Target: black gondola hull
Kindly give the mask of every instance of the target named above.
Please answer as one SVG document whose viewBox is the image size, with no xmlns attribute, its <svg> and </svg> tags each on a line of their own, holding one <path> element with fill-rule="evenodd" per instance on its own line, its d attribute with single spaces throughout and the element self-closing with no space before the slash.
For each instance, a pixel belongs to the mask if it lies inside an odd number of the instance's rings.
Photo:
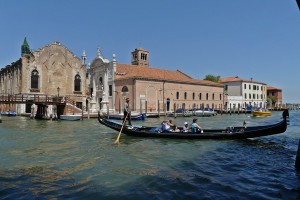
<svg viewBox="0 0 300 200">
<path fill-rule="evenodd" d="M 159 128 L 155 127 L 144 127 L 124 126 L 121 132 L 129 136 L 142 137 L 169 138 L 186 139 L 242 139 L 259 137 L 278 134 L 285 132 L 287 128 L 287 121 L 285 117 L 283 120 L 277 123 L 269 125 L 264 126 L 246 127 L 233 127 L 230 129 L 204 129 L 204 133 L 194 133 L 190 132 L 186 133 L 182 132 L 161 132 Z M 98 121 L 102 124 L 108 127 L 117 131 L 120 131 L 122 127 L 122 124 L 116 123 L 103 118 L 99 114 Z"/>
</svg>

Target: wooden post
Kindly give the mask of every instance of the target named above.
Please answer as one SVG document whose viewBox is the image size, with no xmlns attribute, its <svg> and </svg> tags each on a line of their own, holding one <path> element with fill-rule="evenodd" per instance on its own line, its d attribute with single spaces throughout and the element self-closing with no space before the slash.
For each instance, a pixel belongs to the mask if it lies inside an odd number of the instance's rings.
<svg viewBox="0 0 300 200">
<path fill-rule="evenodd" d="M 176 118 L 176 103 L 174 103 L 174 118 Z"/>
<path fill-rule="evenodd" d="M 145 112 L 147 115 L 147 101 L 145 101 Z"/>
<path fill-rule="evenodd" d="M 119 97 L 119 113 L 123 113 L 121 111 L 121 97 Z"/>
<path fill-rule="evenodd" d="M 142 99 L 140 97 L 140 112 L 142 115 Z"/>
<path fill-rule="evenodd" d="M 295 167 L 299 170 L 300 170 L 300 140 L 299 138 L 298 149 L 296 157 Z"/>
<path fill-rule="evenodd" d="M 107 103 L 107 115 L 109 119 L 109 103 Z"/>
<path fill-rule="evenodd" d="M 223 104 L 221 104 L 221 115 L 223 115 Z"/>
<path fill-rule="evenodd" d="M 89 99 L 87 105 L 88 119 L 90 119 L 90 110 L 89 112 L 90 108 L 89 110 L 90 105 L 89 107 L 90 102 Z"/>
<path fill-rule="evenodd" d="M 160 103 L 158 99 L 158 114 L 160 117 Z"/>
<path fill-rule="evenodd" d="M 164 102 L 164 116 L 168 115 L 167 114 L 167 102 Z M 160 117 L 160 116 L 159 115 L 159 117 Z"/>
</svg>

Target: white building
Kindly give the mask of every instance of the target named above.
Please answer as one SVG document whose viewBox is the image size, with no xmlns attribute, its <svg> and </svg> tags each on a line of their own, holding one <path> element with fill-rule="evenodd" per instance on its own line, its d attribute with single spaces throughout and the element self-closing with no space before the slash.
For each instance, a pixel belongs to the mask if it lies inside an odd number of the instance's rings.
<svg viewBox="0 0 300 200">
<path fill-rule="evenodd" d="M 111 91 L 115 91 L 114 79 L 114 75 L 116 70 L 116 60 L 114 54 L 112 61 L 110 61 L 102 56 L 99 47 L 98 49 L 98 54 L 96 58 L 92 62 L 90 65 L 90 76 L 91 74 L 90 83 L 90 91 L 91 95 L 90 108 L 91 112 L 98 112 L 99 110 L 102 112 L 106 112 L 109 110 L 110 114 L 115 112 L 115 94 Z"/>
<path fill-rule="evenodd" d="M 264 83 L 257 81 L 256 81 L 251 78 L 250 80 L 246 79 L 239 78 L 238 76 L 234 77 L 230 77 L 220 78 L 220 82 L 224 84 L 224 87 L 225 95 L 227 95 L 227 109 L 236 110 L 244 108 L 246 108 L 249 106 L 258 107 L 262 107 L 260 108 L 266 107 L 267 101 L 267 85 Z"/>
</svg>

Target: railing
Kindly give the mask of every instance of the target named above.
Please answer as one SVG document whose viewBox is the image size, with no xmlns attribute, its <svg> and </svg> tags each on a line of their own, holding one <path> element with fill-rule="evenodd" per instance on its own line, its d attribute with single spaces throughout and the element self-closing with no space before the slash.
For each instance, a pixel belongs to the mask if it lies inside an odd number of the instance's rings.
<svg viewBox="0 0 300 200">
<path fill-rule="evenodd" d="M 76 102 L 74 100 L 67 96 L 65 99 L 65 102 L 72 105 L 76 108 L 82 110 L 83 112 L 86 111 L 87 108 L 85 108 L 87 107 L 82 105 L 82 108 L 80 108 L 76 106 Z"/>
<path fill-rule="evenodd" d="M 63 97 L 54 96 L 42 95 L 23 94 L 10 95 L 6 94 L 1 94 L 0 97 L 0 103 L 4 104 L 19 103 L 26 103 L 31 102 L 38 103 L 57 104 L 64 104 Z"/>
</svg>

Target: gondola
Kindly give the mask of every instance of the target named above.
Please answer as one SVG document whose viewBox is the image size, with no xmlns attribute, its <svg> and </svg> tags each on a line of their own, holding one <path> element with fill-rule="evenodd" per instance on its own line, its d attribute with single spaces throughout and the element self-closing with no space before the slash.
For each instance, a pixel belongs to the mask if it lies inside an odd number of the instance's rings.
<svg viewBox="0 0 300 200">
<path fill-rule="evenodd" d="M 283 119 L 279 122 L 274 124 L 261 126 L 254 126 L 250 127 L 246 126 L 236 127 L 229 127 L 222 129 L 204 129 L 203 133 L 181 132 L 161 132 L 161 129 L 157 127 L 135 126 L 129 126 L 127 125 L 123 127 L 122 132 L 123 133 L 130 136 L 143 137 L 167 138 L 188 139 L 241 139 L 252 138 L 271 135 L 279 134 L 285 132 L 287 128 L 287 116 L 283 114 Z M 122 127 L 122 124 L 117 122 L 111 121 L 107 119 L 103 118 L 98 114 L 98 121 L 102 124 L 108 127 L 117 131 L 120 131 Z M 182 128 L 179 129 L 182 130 Z"/>
<path fill-rule="evenodd" d="M 132 121 L 145 120 L 146 118 L 146 114 L 144 113 L 136 113 L 132 112 L 131 115 L 131 119 Z M 107 115 L 102 115 L 103 119 L 104 117 L 106 118 L 118 120 L 123 120 L 124 118 L 124 114 L 122 113 L 116 113 L 114 114 L 110 114 L 108 118 Z"/>
</svg>

